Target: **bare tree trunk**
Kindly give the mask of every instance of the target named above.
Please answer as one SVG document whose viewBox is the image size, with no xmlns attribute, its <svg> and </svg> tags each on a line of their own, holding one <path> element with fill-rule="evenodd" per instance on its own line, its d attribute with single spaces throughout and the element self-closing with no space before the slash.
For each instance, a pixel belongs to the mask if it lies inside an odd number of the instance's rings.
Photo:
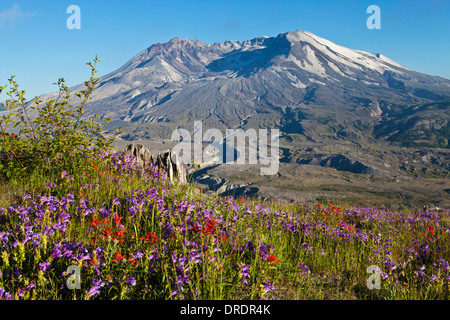
<svg viewBox="0 0 450 320">
<path fill-rule="evenodd" d="M 151 163 L 156 166 L 163 170 L 166 174 L 172 184 L 176 178 L 180 184 L 185 184 L 187 183 L 186 174 L 186 169 L 184 164 L 178 162 L 176 154 L 172 154 L 170 150 L 165 151 L 164 153 L 160 153 L 155 157 L 150 153 L 149 149 L 140 144 L 134 145 L 135 144 L 130 144 L 126 146 L 124 154 L 127 155 L 131 155 L 136 157 L 139 165 L 143 166 L 146 164 Z"/>
</svg>

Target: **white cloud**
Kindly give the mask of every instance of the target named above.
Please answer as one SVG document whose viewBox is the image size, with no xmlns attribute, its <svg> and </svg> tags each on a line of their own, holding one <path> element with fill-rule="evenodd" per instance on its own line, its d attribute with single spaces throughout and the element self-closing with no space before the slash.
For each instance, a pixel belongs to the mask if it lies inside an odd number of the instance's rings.
<svg viewBox="0 0 450 320">
<path fill-rule="evenodd" d="M 6 23 L 13 24 L 14 24 L 19 21 L 29 18 L 35 15 L 35 13 L 33 12 L 28 12 L 22 11 L 18 4 L 14 3 L 11 7 L 2 11 L 0 11 L 0 26 Z"/>
</svg>

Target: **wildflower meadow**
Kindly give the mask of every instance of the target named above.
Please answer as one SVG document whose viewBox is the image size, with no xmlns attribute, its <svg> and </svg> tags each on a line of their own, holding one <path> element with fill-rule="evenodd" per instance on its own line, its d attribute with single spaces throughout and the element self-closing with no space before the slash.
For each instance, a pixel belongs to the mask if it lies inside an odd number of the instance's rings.
<svg viewBox="0 0 450 320">
<path fill-rule="evenodd" d="M 63 171 L 58 180 L 48 182 L 41 194 L 24 194 L 17 204 L 0 209 L 0 239 L 1 243 L 0 292 L 2 299 L 292 299 L 448 299 L 448 283 L 450 279 L 449 252 L 449 211 L 431 212 L 394 212 L 373 208 L 338 207 L 332 204 L 311 206 L 274 200 L 267 202 L 244 198 L 220 198 L 198 192 L 192 184 L 185 185 L 169 184 L 162 173 L 151 165 L 140 167 L 135 158 L 118 153 L 104 153 L 75 178 Z M 381 289 L 367 288 L 367 268 L 370 264 L 380 267 Z M 66 271 L 71 264 L 80 267 L 81 289 L 70 289 L 67 284 L 70 274 Z"/>
</svg>

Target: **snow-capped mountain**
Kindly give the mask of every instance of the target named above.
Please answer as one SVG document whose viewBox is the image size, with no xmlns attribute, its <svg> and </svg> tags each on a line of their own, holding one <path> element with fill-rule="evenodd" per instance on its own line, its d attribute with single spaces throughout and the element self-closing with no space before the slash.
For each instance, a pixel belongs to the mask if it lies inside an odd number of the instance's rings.
<svg viewBox="0 0 450 320">
<path fill-rule="evenodd" d="M 221 129 L 239 127 L 262 128 L 279 128 L 284 134 L 299 134 L 314 142 L 326 137 L 356 140 L 377 138 L 395 140 L 397 127 L 402 125 L 405 130 L 430 129 L 433 133 L 433 142 L 440 146 L 448 147 L 448 115 L 450 96 L 450 80 L 415 72 L 382 55 L 346 48 L 308 32 L 292 31 L 273 37 L 262 37 L 244 41 L 227 41 L 223 43 L 207 44 L 197 40 L 175 38 L 166 43 L 153 45 L 136 56 L 119 69 L 101 78 L 87 107 L 87 115 L 96 113 L 112 118 L 111 126 L 122 125 L 129 137 L 170 138 L 170 133 L 177 127 L 191 128 L 194 121 L 202 120 L 204 125 Z M 404 121 L 398 116 L 409 117 L 410 123 L 393 125 L 395 121 Z M 76 90 L 82 89 L 80 85 L 71 89 Z M 431 116 L 424 121 L 426 113 Z"/>
</svg>

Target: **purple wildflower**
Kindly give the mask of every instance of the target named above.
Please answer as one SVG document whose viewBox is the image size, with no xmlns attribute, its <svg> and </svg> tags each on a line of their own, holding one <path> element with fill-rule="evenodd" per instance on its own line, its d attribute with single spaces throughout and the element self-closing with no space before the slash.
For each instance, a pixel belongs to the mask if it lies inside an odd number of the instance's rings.
<svg viewBox="0 0 450 320">
<path fill-rule="evenodd" d="M 137 208 L 135 206 L 131 206 L 129 209 L 129 211 L 132 217 L 137 213 Z"/>
<path fill-rule="evenodd" d="M 275 287 L 271 284 L 267 282 L 268 283 L 263 283 L 263 294 L 264 294 L 275 289 Z"/>
<path fill-rule="evenodd" d="M 100 293 L 99 289 L 104 286 L 104 284 L 101 279 L 93 279 L 93 284 L 94 286 L 90 289 L 88 293 L 89 297 L 96 295 L 99 295 Z"/>
<path fill-rule="evenodd" d="M 89 297 L 96 295 L 99 295 L 100 294 L 99 287 L 94 286 L 94 287 L 91 288 L 88 293 Z"/>
<path fill-rule="evenodd" d="M 0 287 L 0 299 L 2 299 L 4 297 L 5 300 L 12 300 L 12 295 L 5 291 L 4 288 L 5 287 Z"/>
<path fill-rule="evenodd" d="M 53 189 L 57 187 L 57 185 L 55 183 L 51 182 L 49 182 L 46 186 L 46 188 L 51 189 Z"/>
<path fill-rule="evenodd" d="M 30 291 L 31 289 L 35 287 L 35 282 L 33 281 L 35 280 L 31 281 L 29 285 L 25 288 L 26 291 Z"/>
<path fill-rule="evenodd" d="M 302 274 L 305 274 L 310 273 L 310 269 L 309 268 L 306 264 L 302 263 L 299 266 L 299 267 L 302 271 L 301 275 Z"/>
<path fill-rule="evenodd" d="M 248 283 L 247 280 L 247 278 L 250 278 L 249 267 L 249 266 L 244 264 L 244 265 L 241 266 L 241 278 L 242 276 L 241 282 L 244 283 Z"/>
<path fill-rule="evenodd" d="M 126 279 L 125 282 L 134 286 L 136 285 L 136 277 L 130 277 Z"/>
<path fill-rule="evenodd" d="M 39 263 L 39 270 L 44 271 L 46 271 L 50 269 L 50 262 L 46 261 L 47 262 Z"/>
<path fill-rule="evenodd" d="M 145 255 L 141 252 L 140 248 L 133 256 L 134 259 L 139 259 L 143 257 Z"/>
<path fill-rule="evenodd" d="M 102 207 L 102 209 L 101 207 L 98 211 L 102 216 L 103 218 L 108 217 L 110 213 L 107 209 Z"/>
</svg>

